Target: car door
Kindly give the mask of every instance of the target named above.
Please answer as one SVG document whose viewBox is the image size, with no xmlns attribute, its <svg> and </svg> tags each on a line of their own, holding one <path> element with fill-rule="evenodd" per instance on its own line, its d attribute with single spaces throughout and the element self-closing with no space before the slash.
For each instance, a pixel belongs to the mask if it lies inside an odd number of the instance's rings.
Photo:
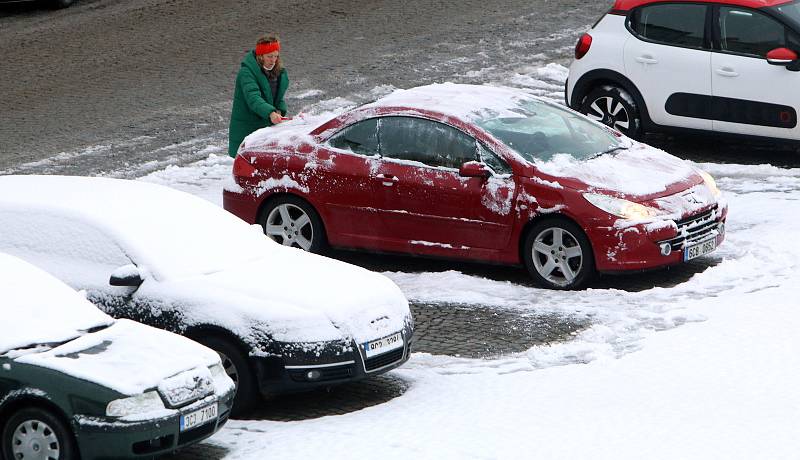
<svg viewBox="0 0 800 460">
<path fill-rule="evenodd" d="M 631 13 L 627 24 L 634 37 L 626 41 L 624 47 L 625 72 L 643 96 L 650 119 L 660 125 L 708 130 L 713 128 L 707 113 L 712 93 L 710 69 L 711 65 L 710 38 L 706 32 L 709 7 L 703 4 L 687 3 L 660 3 L 639 8 Z"/>
<path fill-rule="evenodd" d="M 783 66 L 771 65 L 766 60 L 766 53 L 775 48 L 788 48 L 800 53 L 800 41 L 796 33 L 774 18 L 757 10 L 735 6 L 721 6 L 716 8 L 715 25 L 719 50 L 712 54 L 712 82 L 714 99 L 713 106 L 714 114 L 713 127 L 715 131 L 784 138 L 800 138 L 800 129 L 797 125 L 796 107 L 800 107 L 800 94 L 797 89 L 800 84 L 800 72 L 793 72 Z"/>
<path fill-rule="evenodd" d="M 383 195 L 376 193 L 374 178 L 374 169 L 379 161 L 379 154 L 377 129 L 378 119 L 374 118 L 354 123 L 331 136 L 323 147 L 322 156 L 326 158 L 318 167 L 325 172 L 309 182 L 317 200 L 323 200 L 327 215 L 325 223 L 329 241 L 335 244 L 350 245 L 370 245 L 383 237 L 384 229 L 377 210 L 382 206 Z"/>
<path fill-rule="evenodd" d="M 375 170 L 375 181 L 383 190 L 384 203 L 381 209 L 383 224 L 390 239 L 403 241 L 425 252 L 425 246 L 467 251 L 471 248 L 504 248 L 509 233 L 514 190 L 513 181 L 508 174 L 504 177 L 462 177 L 459 173 L 460 166 L 469 161 L 479 161 L 478 144 L 474 138 L 447 124 L 420 117 L 381 117 L 378 128 L 382 160 Z"/>
</svg>

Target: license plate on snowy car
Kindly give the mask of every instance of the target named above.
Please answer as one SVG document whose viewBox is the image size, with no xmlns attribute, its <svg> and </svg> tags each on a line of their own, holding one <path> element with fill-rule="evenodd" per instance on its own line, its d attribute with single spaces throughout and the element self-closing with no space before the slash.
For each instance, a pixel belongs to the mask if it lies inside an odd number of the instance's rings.
<svg viewBox="0 0 800 460">
<path fill-rule="evenodd" d="M 364 343 L 365 354 L 367 358 L 373 357 L 402 347 L 404 346 L 404 340 L 401 331 L 391 335 L 374 341 Z"/>
<path fill-rule="evenodd" d="M 711 239 L 688 247 L 684 250 L 683 259 L 684 261 L 688 261 L 701 256 L 709 253 L 713 251 L 716 247 L 716 239 Z"/>
<path fill-rule="evenodd" d="M 181 416 L 180 419 L 180 431 L 182 432 L 217 419 L 218 413 L 218 405 L 216 403 L 212 405 Z"/>
</svg>

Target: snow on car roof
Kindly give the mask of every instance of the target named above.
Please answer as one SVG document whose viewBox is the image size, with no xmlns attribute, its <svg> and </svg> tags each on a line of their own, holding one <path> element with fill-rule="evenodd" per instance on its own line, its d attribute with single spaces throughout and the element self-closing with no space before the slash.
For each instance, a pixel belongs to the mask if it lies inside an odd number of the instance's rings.
<svg viewBox="0 0 800 460">
<path fill-rule="evenodd" d="M 115 240 L 133 262 L 152 272 L 157 279 L 162 279 L 210 273 L 256 259 L 270 248 L 264 235 L 238 218 L 207 201 L 169 187 L 138 181 L 105 178 L 62 176 L 4 176 L 0 177 L 0 216 L 6 214 L 8 219 L 22 219 L 43 214 L 58 216 L 58 225 L 72 225 L 72 234 L 80 233 L 87 223 Z M 91 237 L 75 243 L 74 251 L 78 256 L 83 246 L 93 244 Z M 14 235 L 0 234 L 0 242 L 7 246 Z"/>
<path fill-rule="evenodd" d="M 13 349 L 39 344 L 61 342 L 80 336 L 81 332 L 94 327 L 111 324 L 113 319 L 99 310 L 84 297 L 46 272 L 24 261 L 0 252 L 0 326 L 0 354 Z"/>
<path fill-rule="evenodd" d="M 365 105 L 361 109 L 392 107 L 426 110 L 436 112 L 466 120 L 475 120 L 483 117 L 485 113 L 502 114 L 509 116 L 520 116 L 514 112 L 519 100 L 525 100 L 538 99 L 520 89 L 482 85 L 457 84 L 448 82 L 417 87 L 405 90 L 400 89 L 372 103 Z"/>
<path fill-rule="evenodd" d="M 792 0 L 703 0 L 703 3 L 716 3 L 739 6 L 754 8 L 761 8 L 774 6 L 782 4 L 788 3 Z M 627 11 L 643 5 L 655 3 L 663 3 L 668 1 L 670 3 L 683 2 L 698 3 L 697 0 L 616 0 L 612 10 Z"/>
</svg>

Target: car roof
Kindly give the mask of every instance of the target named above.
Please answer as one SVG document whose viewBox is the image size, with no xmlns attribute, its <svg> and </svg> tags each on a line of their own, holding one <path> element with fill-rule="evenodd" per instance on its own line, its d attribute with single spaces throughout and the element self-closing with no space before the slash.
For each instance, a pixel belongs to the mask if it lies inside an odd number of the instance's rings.
<svg viewBox="0 0 800 460">
<path fill-rule="evenodd" d="M 761 8 L 774 6 L 791 2 L 793 0 L 616 0 L 612 10 L 621 11 L 627 11 L 645 5 L 657 3 L 676 3 L 680 2 L 695 3 L 710 3 L 731 5 L 754 8 Z"/>
<path fill-rule="evenodd" d="M 494 86 L 447 83 L 441 83 L 417 87 L 405 90 L 398 90 L 374 102 L 362 106 L 357 110 L 383 109 L 387 108 L 420 110 L 454 117 L 467 121 L 473 121 L 486 111 L 501 113 L 515 109 L 517 101 L 521 99 L 535 99 L 535 97 L 520 89 Z"/>
<path fill-rule="evenodd" d="M 76 337 L 84 330 L 101 325 L 110 324 L 113 320 L 99 310 L 84 297 L 51 275 L 27 262 L 7 254 L 0 253 L 0 315 L 3 319 L 0 331 L 0 354 L 12 349 L 39 343 L 58 342 Z"/>
<path fill-rule="evenodd" d="M 19 216 L 45 212 L 60 218 L 59 225 L 86 225 L 98 229 L 112 238 L 135 263 L 145 263 L 158 279 L 205 273 L 225 268 L 236 262 L 248 258 L 263 237 L 252 231 L 244 221 L 206 200 L 166 186 L 135 180 L 71 176 L 49 176 L 22 175 L 18 176 L 0 176 L 0 214 L 9 213 Z M 7 240 L 0 232 L 0 244 Z M 75 251 L 80 251 L 80 245 L 75 245 Z M 92 244 L 89 240 L 81 244 Z"/>
</svg>

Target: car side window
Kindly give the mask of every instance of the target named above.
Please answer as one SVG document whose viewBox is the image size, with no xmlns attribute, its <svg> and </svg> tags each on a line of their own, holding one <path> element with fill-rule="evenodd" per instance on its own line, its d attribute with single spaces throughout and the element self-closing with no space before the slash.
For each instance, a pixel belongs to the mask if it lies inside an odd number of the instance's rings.
<svg viewBox="0 0 800 460">
<path fill-rule="evenodd" d="M 649 41 L 684 47 L 697 48 L 703 48 L 705 43 L 706 6 L 697 4 L 658 4 L 637 9 L 633 14 L 629 23 L 632 30 L 641 37 Z"/>
<path fill-rule="evenodd" d="M 3 223 L 3 230 L 0 235 L 0 251 L 12 254 L 30 262 L 49 272 L 66 283 L 81 289 L 108 285 L 109 277 L 113 270 L 132 262 L 115 241 L 99 229 L 88 223 L 74 217 L 41 210 L 28 211 L 18 210 L 0 211 L 0 219 Z"/>
<path fill-rule="evenodd" d="M 494 173 L 501 175 L 507 174 L 511 174 L 512 170 L 508 163 L 486 147 L 482 143 L 478 142 L 479 161 L 490 167 Z"/>
<path fill-rule="evenodd" d="M 735 53 L 764 58 L 770 50 L 781 47 L 788 47 L 796 49 L 798 40 L 784 25 L 772 18 L 762 13 L 744 8 L 730 7 L 724 6 L 719 9 L 720 46 L 722 50 Z"/>
<path fill-rule="evenodd" d="M 445 124 L 420 118 L 408 117 L 385 117 L 380 119 L 379 128 L 380 154 L 385 157 L 419 162 L 429 166 L 438 167 L 458 168 L 466 162 L 477 160 L 477 152 L 475 139 L 457 129 Z"/>
<path fill-rule="evenodd" d="M 354 153 L 370 156 L 378 153 L 377 118 L 376 118 L 361 121 L 347 127 L 330 138 L 328 142 L 332 147 L 342 150 L 348 150 Z"/>
</svg>

